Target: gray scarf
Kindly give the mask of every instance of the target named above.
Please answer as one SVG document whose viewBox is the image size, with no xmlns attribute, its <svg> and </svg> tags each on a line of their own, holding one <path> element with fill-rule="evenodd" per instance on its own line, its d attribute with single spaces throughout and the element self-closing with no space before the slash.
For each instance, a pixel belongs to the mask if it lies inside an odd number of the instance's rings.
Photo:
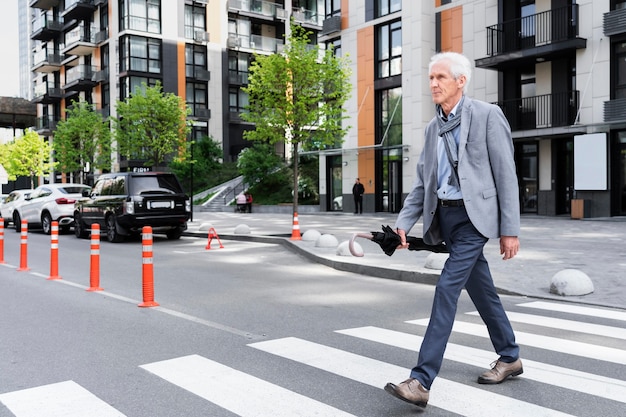
<svg viewBox="0 0 626 417">
<path fill-rule="evenodd" d="M 449 177 L 448 184 L 460 188 L 457 169 L 458 165 L 458 148 L 452 132 L 455 128 L 459 126 L 461 122 L 462 108 L 464 99 L 463 95 L 457 107 L 457 111 L 455 115 L 452 119 L 448 119 L 444 115 L 440 105 L 437 105 L 437 118 L 439 130 L 438 133 L 444 141 L 447 156 L 452 169 L 452 175 Z"/>
</svg>

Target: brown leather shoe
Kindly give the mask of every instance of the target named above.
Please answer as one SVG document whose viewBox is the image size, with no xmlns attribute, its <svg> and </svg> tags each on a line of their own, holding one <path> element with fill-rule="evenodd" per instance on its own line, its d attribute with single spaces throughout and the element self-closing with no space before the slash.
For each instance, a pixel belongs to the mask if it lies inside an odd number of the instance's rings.
<svg viewBox="0 0 626 417">
<path fill-rule="evenodd" d="M 483 384 L 498 384 L 502 382 L 510 376 L 514 377 L 523 373 L 523 368 L 521 360 L 518 359 L 510 364 L 499 360 L 491 364 L 492 368 L 491 370 L 485 372 L 478 377 L 478 383 Z"/>
<path fill-rule="evenodd" d="M 419 381 L 413 378 L 410 378 L 397 385 L 388 382 L 384 388 L 385 391 L 398 398 L 404 401 L 418 406 L 424 408 L 426 407 L 429 397 L 429 391 L 424 388 Z"/>
</svg>

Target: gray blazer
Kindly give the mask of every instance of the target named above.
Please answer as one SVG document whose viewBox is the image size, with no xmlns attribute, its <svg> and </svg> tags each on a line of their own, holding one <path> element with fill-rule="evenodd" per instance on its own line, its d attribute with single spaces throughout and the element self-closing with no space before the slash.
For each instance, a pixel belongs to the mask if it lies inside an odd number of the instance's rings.
<svg viewBox="0 0 626 417">
<path fill-rule="evenodd" d="M 458 156 L 458 168 L 459 180 L 464 202 L 469 218 L 478 231 L 487 238 L 497 238 L 501 236 L 518 236 L 520 229 L 519 189 L 515 166 L 513 146 L 509 124 L 501 110 L 498 106 L 466 97 L 463 105 Z M 423 237 L 426 243 L 437 244 L 443 241 L 435 213 L 437 209 L 437 155 L 438 123 L 434 117 L 425 128 L 425 144 L 416 167 L 416 178 L 413 188 L 406 198 L 394 226 L 409 232 L 423 214 Z"/>
</svg>

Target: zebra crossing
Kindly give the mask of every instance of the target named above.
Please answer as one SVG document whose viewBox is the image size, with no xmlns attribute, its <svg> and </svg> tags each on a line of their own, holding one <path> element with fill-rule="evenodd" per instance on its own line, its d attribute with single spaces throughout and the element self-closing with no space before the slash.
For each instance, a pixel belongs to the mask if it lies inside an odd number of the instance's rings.
<svg viewBox="0 0 626 417">
<path fill-rule="evenodd" d="M 508 314 L 514 326 L 518 324 L 537 331 L 515 331 L 518 341 L 524 350 L 531 348 L 568 356 L 567 366 L 559 366 L 524 356 L 524 373 L 519 378 L 539 383 L 542 389 L 566 390 L 570 396 L 586 396 L 615 404 L 615 410 L 626 410 L 626 380 L 577 369 L 578 358 L 600 361 L 617 367 L 616 375 L 624 375 L 626 368 L 626 312 L 545 301 L 519 302 Z M 319 398 L 312 398 L 256 376 L 197 354 L 192 354 L 139 365 L 151 377 L 187 391 L 235 415 L 244 417 L 261 416 L 291 417 L 296 416 L 354 416 L 351 412 L 328 404 Z M 249 343 L 248 347 L 263 357 L 267 355 L 286 361 L 284 366 L 305 366 L 380 390 L 388 381 L 397 382 L 399 376 L 407 375 L 409 365 L 402 367 L 383 360 L 296 337 L 286 337 Z M 469 381 L 463 383 L 439 376 L 433 388 L 427 410 L 433 408 L 458 415 L 482 417 L 572 416 L 591 415 L 571 407 L 553 408 L 533 403 L 532 398 L 522 399 L 502 394 Z M 125 417 L 124 413 L 72 380 L 0 394 L 0 401 L 15 417 L 73 417 Z M 361 345 L 365 341 L 386 347 L 416 352 L 421 344 L 423 331 L 429 319 L 418 319 L 404 322 L 416 328 L 414 333 L 372 326 L 342 329 L 334 331 L 350 342 Z M 494 352 L 449 342 L 444 360 L 482 369 L 494 358 Z M 488 338 L 485 326 L 475 323 L 476 311 L 457 315 L 453 333 L 479 339 Z M 576 340 L 579 336 L 589 336 L 593 342 Z M 603 345 L 600 340 L 608 341 L 615 347 Z M 397 401 L 397 408 L 410 406 Z M 558 337 L 559 332 L 566 332 L 568 337 Z M 604 324 L 592 323 L 601 319 Z"/>
</svg>

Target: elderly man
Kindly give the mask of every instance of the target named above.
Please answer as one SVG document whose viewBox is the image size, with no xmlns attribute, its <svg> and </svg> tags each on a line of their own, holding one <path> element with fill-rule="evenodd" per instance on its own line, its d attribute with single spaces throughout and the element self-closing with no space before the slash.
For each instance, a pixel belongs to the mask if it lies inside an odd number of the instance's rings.
<svg viewBox="0 0 626 417">
<path fill-rule="evenodd" d="M 523 370 L 513 330 L 496 291 L 483 250 L 489 238 L 500 238 L 500 250 L 504 260 L 512 259 L 520 249 L 518 237 L 520 228 L 518 189 L 510 127 L 500 108 L 494 105 L 471 99 L 464 94 L 471 77 L 471 64 L 464 55 L 447 52 L 434 55 L 429 66 L 430 91 L 436 108 L 436 115 L 426 127 L 424 149 L 417 164 L 415 185 L 405 200 L 395 224 L 402 243 L 401 247 L 406 247 L 406 235 L 423 215 L 423 238 L 426 243 L 435 244 L 445 241 L 450 253 L 437 284 L 429 323 L 419 353 L 417 364 L 411 371 L 408 379 L 399 384 L 388 383 L 384 390 L 402 400 L 425 408 L 431 386 L 441 367 L 445 349 L 452 330 L 458 299 L 463 288 L 467 291 L 488 329 L 493 346 L 498 356 L 491 369 L 481 374 L 477 382 L 483 384 L 497 384 L 512 376 L 520 375 Z"/>
</svg>

